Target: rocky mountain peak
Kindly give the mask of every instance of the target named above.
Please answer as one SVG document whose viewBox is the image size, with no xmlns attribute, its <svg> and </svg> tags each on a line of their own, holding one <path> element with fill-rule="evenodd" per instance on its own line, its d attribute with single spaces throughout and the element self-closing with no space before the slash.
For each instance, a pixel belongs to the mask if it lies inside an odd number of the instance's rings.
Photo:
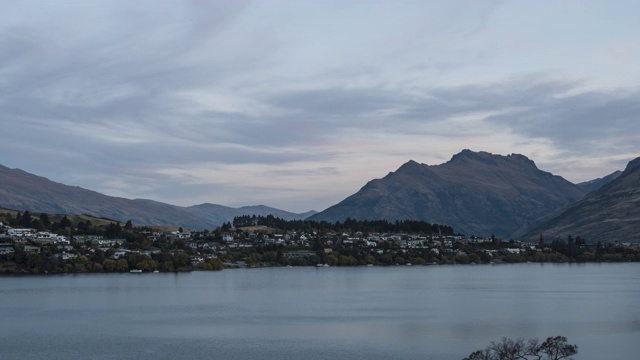
<svg viewBox="0 0 640 360">
<path fill-rule="evenodd" d="M 507 158 L 529 166 L 533 166 L 537 168 L 537 167 L 534 161 L 530 159 L 526 156 L 521 154 L 514 154 L 507 155 Z"/>
<path fill-rule="evenodd" d="M 443 164 L 431 166 L 410 161 L 385 177 L 368 183 L 360 191 L 341 202 L 310 218 L 314 220 L 342 221 L 348 217 L 363 220 L 422 220 L 450 225 L 456 230 L 467 234 L 507 236 L 528 222 L 584 197 L 584 192 L 573 184 L 562 178 L 540 170 L 526 156 L 515 154 L 505 156 L 465 149 Z"/>
<path fill-rule="evenodd" d="M 625 172 L 629 172 L 638 171 L 640 170 L 640 157 L 637 158 L 629 162 L 626 168 Z"/>
<path fill-rule="evenodd" d="M 537 167 L 534 162 L 524 155 L 518 154 L 512 154 L 505 156 L 482 151 L 476 152 L 468 149 L 464 149 L 460 153 L 453 155 L 450 161 L 445 164 L 473 163 L 484 163 L 490 165 L 497 165 L 503 162 L 511 163 L 515 165 L 538 168 Z"/>
<path fill-rule="evenodd" d="M 413 160 L 409 160 L 409 161 L 400 166 L 397 170 L 396 173 L 415 173 L 421 171 L 424 166 L 424 165 L 417 162 Z"/>
<path fill-rule="evenodd" d="M 472 160 L 488 160 L 492 158 L 493 154 L 483 151 L 477 152 L 467 149 L 465 149 L 457 154 L 453 155 L 449 162 L 454 162 Z"/>
</svg>

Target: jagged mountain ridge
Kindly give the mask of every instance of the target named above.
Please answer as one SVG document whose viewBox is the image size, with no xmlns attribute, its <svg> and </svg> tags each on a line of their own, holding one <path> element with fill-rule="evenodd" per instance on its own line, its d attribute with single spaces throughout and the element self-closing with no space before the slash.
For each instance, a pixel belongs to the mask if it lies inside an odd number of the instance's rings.
<svg viewBox="0 0 640 360">
<path fill-rule="evenodd" d="M 129 199 L 109 196 L 90 190 L 75 186 L 70 186 L 55 182 L 43 177 L 32 174 L 19 169 L 11 169 L 0 165 L 0 207 L 19 210 L 28 210 L 34 212 L 40 212 L 66 214 L 87 214 L 99 217 L 104 217 L 124 222 L 130 219 L 136 225 L 163 225 L 180 226 L 196 230 L 213 229 L 225 222 L 232 222 L 234 216 L 245 215 L 268 215 L 269 213 L 287 220 L 300 219 L 307 217 L 310 213 L 298 214 L 261 205 L 235 208 L 211 204 L 204 204 L 188 207 L 182 207 L 151 200 L 141 199 Z"/>
<path fill-rule="evenodd" d="M 471 235 L 494 235 L 508 237 L 519 228 L 532 221 L 582 198 L 586 192 L 561 177 L 538 169 L 534 162 L 522 155 L 514 154 L 505 156 L 464 150 L 445 163 L 432 166 L 410 161 L 381 179 L 372 180 L 357 192 L 339 203 L 311 217 L 312 220 L 341 221 L 349 217 L 362 220 L 386 219 L 390 221 L 408 219 L 422 220 L 453 226 L 456 231 Z"/>
<path fill-rule="evenodd" d="M 522 237 L 526 239 L 537 239 L 541 233 L 548 239 L 570 235 L 586 238 L 589 242 L 601 241 L 640 242 L 640 157 L 629 163 L 624 171 L 614 180 L 597 190 L 590 193 L 583 199 L 565 209 L 555 216 L 528 228 L 524 231 Z"/>
</svg>

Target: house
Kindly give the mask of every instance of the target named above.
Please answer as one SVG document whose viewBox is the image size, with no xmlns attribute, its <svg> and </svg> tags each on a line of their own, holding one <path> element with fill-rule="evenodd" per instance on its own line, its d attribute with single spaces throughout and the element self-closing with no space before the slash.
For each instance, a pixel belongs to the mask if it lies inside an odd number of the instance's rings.
<svg viewBox="0 0 640 360">
<path fill-rule="evenodd" d="M 58 235 L 57 234 L 53 234 L 46 232 L 39 232 L 34 235 L 33 236 L 32 241 L 38 244 L 48 244 L 53 242 L 58 239 Z"/>
<path fill-rule="evenodd" d="M 7 230 L 7 234 L 14 237 L 23 237 L 32 235 L 35 231 L 34 229 L 24 228 L 11 228 Z"/>
<path fill-rule="evenodd" d="M 120 250 L 116 252 L 110 257 L 113 259 L 117 260 L 125 256 L 130 251 L 128 250 Z"/>
<path fill-rule="evenodd" d="M 303 234 L 304 235 L 301 235 L 297 241 L 297 244 L 301 246 L 307 246 L 309 245 L 307 236 Z"/>
<path fill-rule="evenodd" d="M 30 246 L 26 245 L 28 246 L 24 246 L 23 251 L 26 253 L 38 253 L 40 252 L 40 248 L 36 246 Z"/>
<path fill-rule="evenodd" d="M 13 243 L 13 238 L 8 236 L 0 236 L 0 246 L 11 246 Z"/>
<path fill-rule="evenodd" d="M 187 241 L 187 246 L 188 246 L 194 249 L 198 249 L 198 248 L 200 244 L 196 241 L 189 241 L 188 243 Z"/>
<path fill-rule="evenodd" d="M 78 255 L 74 254 L 71 254 L 64 252 L 61 255 L 61 259 L 64 260 L 69 260 L 77 258 Z"/>
<path fill-rule="evenodd" d="M 422 248 L 424 245 L 424 241 L 425 243 L 426 239 L 427 238 L 417 237 L 415 238 L 414 238 L 407 240 L 407 246 L 410 248 Z"/>
<path fill-rule="evenodd" d="M 200 263 L 205 261 L 203 257 L 201 256 L 192 256 L 190 257 L 191 265 L 193 266 L 197 266 L 199 262 Z"/>
<path fill-rule="evenodd" d="M 202 247 L 203 249 L 208 250 L 214 251 L 216 250 L 218 246 L 214 243 L 204 243 Z"/>
<path fill-rule="evenodd" d="M 191 234 L 190 232 L 186 232 L 174 231 L 175 232 L 171 232 L 171 235 L 175 236 L 175 238 L 180 239 L 189 239 L 191 238 Z"/>
<path fill-rule="evenodd" d="M 102 237 L 98 237 L 94 239 L 93 238 L 92 243 L 96 244 L 101 247 L 114 247 L 117 243 L 117 245 L 121 245 L 127 241 L 124 239 L 103 239 Z"/>
<path fill-rule="evenodd" d="M 96 243 L 97 240 L 103 239 L 103 237 L 102 236 L 92 235 L 74 235 L 74 241 L 77 242 L 91 242 Z"/>
<path fill-rule="evenodd" d="M 14 247 L 0 247 L 0 255 L 9 254 L 13 254 L 15 252 L 13 248 Z"/>
</svg>

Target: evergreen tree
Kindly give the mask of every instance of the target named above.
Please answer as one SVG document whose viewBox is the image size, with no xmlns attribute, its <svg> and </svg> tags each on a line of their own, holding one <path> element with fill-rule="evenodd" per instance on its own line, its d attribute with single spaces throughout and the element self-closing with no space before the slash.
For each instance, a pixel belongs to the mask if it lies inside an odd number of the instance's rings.
<svg viewBox="0 0 640 360">
<path fill-rule="evenodd" d="M 66 215 L 65 214 L 63 218 L 60 222 L 60 223 L 63 228 L 70 227 L 72 226 L 72 224 L 70 220 L 68 219 Z"/>
<path fill-rule="evenodd" d="M 31 221 L 32 221 L 30 212 L 29 211 L 25 211 L 25 212 L 20 220 L 20 225 L 23 227 L 27 228 L 31 227 Z"/>
<path fill-rule="evenodd" d="M 39 218 L 40 220 L 40 221 L 45 228 L 49 229 L 51 225 L 51 222 L 47 213 L 41 213 Z"/>
</svg>

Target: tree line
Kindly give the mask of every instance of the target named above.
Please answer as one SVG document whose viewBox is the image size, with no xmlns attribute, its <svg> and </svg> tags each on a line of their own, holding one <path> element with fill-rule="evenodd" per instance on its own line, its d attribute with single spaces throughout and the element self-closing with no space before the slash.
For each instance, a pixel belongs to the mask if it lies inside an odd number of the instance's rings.
<svg viewBox="0 0 640 360">
<path fill-rule="evenodd" d="M 334 222 L 307 220 L 287 220 L 271 215 L 264 216 L 256 215 L 244 215 L 234 217 L 233 223 L 224 223 L 222 229 L 230 229 L 232 224 L 235 228 L 241 227 L 258 226 L 265 226 L 280 229 L 285 231 L 290 230 L 294 230 L 311 232 L 313 231 L 328 232 L 328 231 L 353 233 L 357 232 L 368 233 L 407 233 L 431 235 L 432 234 L 441 234 L 445 236 L 455 235 L 454 229 L 450 226 L 444 225 L 417 220 L 400 220 L 393 222 L 385 220 L 360 220 L 348 218 L 343 222 L 338 221 Z"/>
</svg>

